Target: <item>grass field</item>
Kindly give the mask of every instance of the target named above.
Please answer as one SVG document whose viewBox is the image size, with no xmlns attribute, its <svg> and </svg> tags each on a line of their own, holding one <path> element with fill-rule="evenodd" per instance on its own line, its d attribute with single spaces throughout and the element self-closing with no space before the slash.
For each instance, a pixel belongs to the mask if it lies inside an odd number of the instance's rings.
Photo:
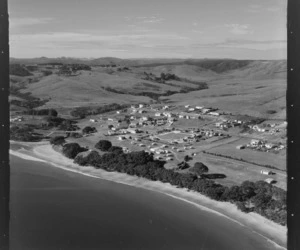
<svg viewBox="0 0 300 250">
<path fill-rule="evenodd" d="M 263 165 L 269 165 L 284 170 L 286 169 L 286 152 L 287 151 L 283 150 L 277 154 L 262 152 L 256 151 L 251 149 L 247 149 L 247 148 L 242 150 L 236 149 L 236 146 L 248 143 L 249 139 L 242 138 L 240 140 L 213 148 L 209 150 L 207 150 L 207 152 L 212 153 L 214 153 L 238 159 L 242 159 L 249 162 L 252 162 Z"/>
</svg>

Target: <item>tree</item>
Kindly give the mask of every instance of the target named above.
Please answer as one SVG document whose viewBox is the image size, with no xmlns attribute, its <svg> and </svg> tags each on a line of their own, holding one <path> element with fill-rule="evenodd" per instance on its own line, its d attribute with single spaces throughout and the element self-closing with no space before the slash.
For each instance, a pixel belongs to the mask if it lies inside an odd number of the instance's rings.
<svg viewBox="0 0 300 250">
<path fill-rule="evenodd" d="M 187 155 L 184 157 L 184 159 L 186 162 L 193 159 L 191 158 L 193 157 L 191 157 Z"/>
<path fill-rule="evenodd" d="M 94 127 L 86 126 L 82 131 L 83 134 L 88 134 L 97 132 L 96 128 Z"/>
<path fill-rule="evenodd" d="M 83 152 L 88 150 L 85 148 L 79 147 L 81 146 L 77 143 L 68 143 L 63 146 L 62 153 L 67 157 L 73 159 L 77 156 L 78 153 Z"/>
<path fill-rule="evenodd" d="M 197 162 L 195 163 L 193 168 L 191 168 L 191 171 L 199 175 L 202 175 L 203 173 L 207 173 L 209 170 L 207 166 L 200 162 Z"/>
<path fill-rule="evenodd" d="M 107 151 L 112 147 L 112 143 L 110 141 L 106 140 L 101 140 L 95 145 L 95 149 L 96 148 L 102 151 Z"/>
<path fill-rule="evenodd" d="M 117 153 L 115 154 L 122 153 L 123 153 L 123 149 L 121 147 L 117 146 L 112 146 L 107 150 L 110 152 Z"/>
<path fill-rule="evenodd" d="M 55 137 L 54 137 L 50 139 L 50 143 L 53 145 L 61 145 L 65 143 L 65 139 L 64 136 L 57 136 Z"/>
</svg>

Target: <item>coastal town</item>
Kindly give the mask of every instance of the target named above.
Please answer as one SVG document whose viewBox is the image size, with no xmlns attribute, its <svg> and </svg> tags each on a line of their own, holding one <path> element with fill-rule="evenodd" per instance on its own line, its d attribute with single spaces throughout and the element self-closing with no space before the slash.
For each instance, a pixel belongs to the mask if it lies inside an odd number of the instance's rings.
<svg viewBox="0 0 300 250">
<path fill-rule="evenodd" d="M 90 115 L 75 122 L 77 128 L 65 132 L 56 128 L 47 131 L 37 130 L 50 138 L 56 136 L 65 136 L 69 142 L 76 142 L 92 151 L 96 141 L 100 138 L 111 141 L 114 146 L 121 147 L 124 153 L 128 153 L 136 151 L 143 151 L 153 155 L 155 159 L 165 162 L 165 168 L 184 173 L 188 173 L 192 165 L 196 162 L 205 162 L 213 174 L 222 174 L 222 178 L 215 180 L 219 183 L 229 185 L 239 184 L 244 181 L 249 179 L 253 181 L 262 180 L 285 189 L 286 181 L 286 174 L 282 165 L 286 146 L 285 138 L 287 123 L 283 121 L 268 121 L 249 116 L 233 115 L 217 108 L 187 105 L 182 106 L 140 103 L 121 109 L 97 115 Z M 11 118 L 11 125 L 31 122 L 43 124 L 44 120 L 30 115 L 17 115 Z M 220 167 L 220 161 L 225 161 L 228 168 Z M 237 169 L 245 174 L 237 177 L 236 173 Z M 270 178 L 264 176 L 271 171 Z M 276 159 L 270 162 L 272 158 Z"/>
</svg>

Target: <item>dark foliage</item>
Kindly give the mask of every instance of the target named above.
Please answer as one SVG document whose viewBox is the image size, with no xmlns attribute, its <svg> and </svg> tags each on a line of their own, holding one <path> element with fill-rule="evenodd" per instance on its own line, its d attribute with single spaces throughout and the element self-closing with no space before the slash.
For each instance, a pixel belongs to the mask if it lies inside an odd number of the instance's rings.
<svg viewBox="0 0 300 250">
<path fill-rule="evenodd" d="M 73 110 L 72 110 L 70 114 L 75 117 L 83 118 L 89 115 L 94 115 L 106 113 L 112 111 L 123 109 L 128 107 L 130 105 L 122 105 L 115 103 L 111 103 L 113 104 L 110 104 L 98 107 L 82 107 L 76 108 Z"/>
<path fill-rule="evenodd" d="M 37 110 L 34 109 L 26 111 L 22 112 L 25 114 L 32 115 L 44 116 L 48 116 L 57 117 L 58 113 L 55 109 L 41 109 Z"/>
<path fill-rule="evenodd" d="M 199 178 L 194 174 L 179 173 L 163 168 L 165 162 L 152 159 L 153 155 L 149 154 L 144 151 L 134 152 L 126 154 L 121 152 L 121 148 L 112 146 L 108 143 L 109 152 L 100 156 L 98 152 L 93 151 L 86 156 L 78 155 L 73 162 L 83 166 L 92 166 L 103 169 L 107 171 L 115 171 L 146 178 L 150 180 L 165 182 L 178 187 L 187 188 L 203 194 L 213 199 L 223 201 L 228 201 L 236 204 L 241 211 L 246 212 L 254 211 L 265 217 L 283 225 L 286 225 L 286 192 L 263 181 L 254 182 L 246 181 L 239 186 L 225 187 L 211 180 L 204 178 Z M 201 170 L 205 165 L 201 163 L 194 165 Z M 187 162 L 183 162 L 178 165 L 184 166 Z M 249 204 L 253 204 L 251 208 L 248 207 Z"/>
<path fill-rule="evenodd" d="M 106 140 L 100 140 L 95 146 L 95 148 L 100 149 L 98 150 L 104 151 L 104 152 L 109 150 L 112 146 L 112 143 L 110 141 Z"/>
<path fill-rule="evenodd" d="M 73 159 L 81 152 L 87 151 L 87 149 L 85 148 L 79 147 L 81 146 L 77 143 L 70 143 L 63 145 L 62 153 L 67 157 Z"/>
<path fill-rule="evenodd" d="M 191 167 L 190 171 L 198 175 L 201 175 L 208 172 L 209 170 L 207 166 L 200 162 L 196 162 L 192 168 Z"/>
<path fill-rule="evenodd" d="M 83 128 L 82 133 L 84 134 L 88 134 L 97 132 L 96 128 L 95 127 L 85 126 L 87 127 Z"/>
<path fill-rule="evenodd" d="M 12 126 L 10 129 L 10 139 L 18 141 L 36 142 L 42 140 L 43 138 L 42 136 L 37 134 L 33 132 L 33 128 L 29 126 L 25 125 L 26 126 Z"/>
<path fill-rule="evenodd" d="M 61 145 L 65 143 L 65 137 L 63 136 L 57 136 L 55 137 L 54 137 L 50 139 L 50 143 L 53 145 Z"/>
<path fill-rule="evenodd" d="M 10 64 L 10 66 L 9 71 L 10 75 L 23 76 L 31 76 L 32 74 L 23 66 L 19 64 Z"/>
</svg>

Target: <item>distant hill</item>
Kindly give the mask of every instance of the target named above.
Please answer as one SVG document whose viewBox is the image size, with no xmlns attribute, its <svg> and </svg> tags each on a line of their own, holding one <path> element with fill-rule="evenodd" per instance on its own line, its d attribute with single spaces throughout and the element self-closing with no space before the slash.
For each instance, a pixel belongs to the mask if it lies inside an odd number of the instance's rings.
<svg viewBox="0 0 300 250">
<path fill-rule="evenodd" d="M 95 59 L 57 58 L 43 58 L 19 59 L 11 58 L 11 70 L 16 68 L 12 65 L 21 64 L 17 67 L 27 70 L 25 66 L 38 64 L 39 70 L 32 72 L 32 76 L 21 76 L 11 75 L 11 86 L 22 87 L 21 92 L 26 93 L 30 92 L 34 96 L 45 99 L 51 98 L 45 105 L 56 108 L 61 106 L 68 107 L 116 103 L 131 103 L 155 101 L 160 101 L 183 105 L 184 104 L 214 106 L 232 112 L 236 112 L 281 119 L 285 116 L 285 101 L 287 60 L 244 60 L 222 59 L 123 59 L 108 57 Z M 43 64 L 84 64 L 93 66 L 91 71 L 80 70 L 72 76 L 58 75 L 53 67 L 47 67 Z M 167 81 L 161 81 L 161 73 L 177 76 Z M 52 75 L 46 76 L 40 73 L 46 67 L 53 71 Z"/>
</svg>

